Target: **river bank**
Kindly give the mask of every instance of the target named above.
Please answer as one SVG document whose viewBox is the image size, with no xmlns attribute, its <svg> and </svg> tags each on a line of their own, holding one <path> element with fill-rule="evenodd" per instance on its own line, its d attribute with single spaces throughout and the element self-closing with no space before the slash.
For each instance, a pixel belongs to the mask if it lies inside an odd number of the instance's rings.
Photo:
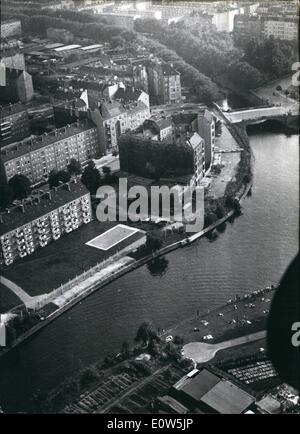
<svg viewBox="0 0 300 434">
<path fill-rule="evenodd" d="M 250 144 L 255 156 L 253 193 L 243 201 L 243 213 L 233 224 L 229 221 L 224 232 L 214 240 L 204 237 L 183 250 L 177 249 L 164 257 L 165 268 L 158 273 L 146 265 L 120 278 L 88 297 L 1 359 L 0 382 L 2 407 L 5 412 L 30 411 L 33 396 L 38 393 L 47 393 L 68 378 L 106 356 L 119 353 L 124 341 L 133 342 L 135 332 L 143 321 L 150 321 L 159 328 L 167 330 L 182 321 L 195 315 L 198 309 L 200 314 L 224 305 L 235 294 L 242 296 L 249 293 L 254 289 L 278 284 L 284 272 L 298 250 L 298 198 L 299 148 L 298 137 L 266 131 L 259 127 L 250 131 Z M 242 346 L 239 350 L 247 351 L 248 346 Z M 257 352 L 262 345 L 257 342 Z M 250 347 L 249 354 L 256 350 Z"/>
<path fill-rule="evenodd" d="M 239 207 L 236 207 L 225 214 L 225 215 L 199 232 L 175 242 L 168 242 L 167 245 L 149 255 L 143 257 L 139 259 L 134 259 L 130 256 L 130 252 L 137 249 L 136 243 L 126 248 L 129 256 L 116 255 L 113 268 L 109 260 L 108 268 L 103 267 L 99 273 L 97 265 L 95 269 L 76 278 L 73 284 L 69 282 L 70 289 L 65 291 L 61 290 L 54 291 L 58 296 L 52 295 L 47 296 L 48 304 L 44 303 L 41 307 L 42 316 L 40 315 L 41 321 L 36 324 L 16 339 L 10 346 L 3 349 L 0 353 L 0 357 L 6 354 L 49 324 L 62 314 L 96 291 L 102 288 L 115 280 L 136 269 L 179 248 L 190 245 L 202 237 L 214 233 L 215 229 L 223 225 L 236 214 L 239 215 Z M 239 191 L 236 200 L 239 203 L 246 197 L 252 185 L 251 179 L 247 185 L 239 186 Z M 248 144 L 236 134 L 236 127 L 231 133 L 239 145 L 245 148 Z"/>
<path fill-rule="evenodd" d="M 237 146 L 242 150 L 237 168 L 233 167 L 232 178 L 227 182 L 224 197 L 210 200 L 205 204 L 210 221 L 205 217 L 205 229 L 188 237 L 183 236 L 177 241 L 173 242 L 172 237 L 164 243 L 163 247 L 150 254 L 131 255 L 132 252 L 137 250 L 136 242 L 106 261 L 107 265 L 98 264 L 86 272 L 58 288 L 51 293 L 41 298 L 42 302 L 35 308 L 42 313 L 33 314 L 33 326 L 17 337 L 12 339 L 12 343 L 0 352 L 0 357 L 7 353 L 53 321 L 59 316 L 76 305 L 91 294 L 130 272 L 167 254 L 179 248 L 190 245 L 204 236 L 209 236 L 213 239 L 216 235 L 215 230 L 219 228 L 222 232 L 227 221 L 240 214 L 240 203 L 246 197 L 252 186 L 252 176 L 253 154 L 249 145 L 249 141 L 246 130 L 230 123 L 226 120 L 226 128 Z M 217 104 L 217 118 L 226 119 Z M 221 215 L 216 214 L 216 209 L 222 209 Z"/>
<path fill-rule="evenodd" d="M 262 337 L 266 326 L 267 310 L 275 292 L 274 288 L 269 287 L 240 297 L 236 296 L 233 300 L 228 300 L 226 304 L 203 314 L 198 314 L 169 329 L 156 332 L 160 339 L 152 349 L 136 343 L 121 350 L 119 354 L 100 360 L 77 373 L 75 377 L 65 379 L 63 383 L 56 388 L 50 391 L 48 395 L 36 399 L 37 407 L 34 411 L 72 413 L 79 411 L 83 413 L 106 412 L 120 399 L 142 385 L 147 377 L 151 381 L 160 370 L 172 369 L 174 365 L 183 368 L 190 366 L 191 361 L 182 357 L 182 346 L 193 341 L 205 341 L 205 334 L 214 333 L 210 343 L 220 343 L 230 339 L 235 339 L 255 333 L 261 332 Z M 250 352 L 248 347 L 252 349 L 257 347 L 262 352 L 266 351 L 265 338 L 261 337 L 255 344 L 251 342 L 223 350 L 210 361 L 237 358 Z M 123 378 L 127 387 L 120 388 L 116 395 L 114 388 L 110 391 L 112 395 L 104 401 L 99 398 L 99 392 L 109 385 L 112 379 Z M 140 353 L 150 353 L 147 361 L 140 357 Z"/>
<path fill-rule="evenodd" d="M 244 178 L 245 173 L 248 175 L 252 173 L 254 157 L 250 146 L 246 129 L 229 123 L 217 105 L 216 107 L 219 117 L 226 119 L 226 125 L 232 136 L 243 151 L 240 162 L 242 162 L 247 150 L 251 156 L 243 166 L 239 167 L 237 174 L 238 180 L 228 182 L 226 189 L 226 194 L 232 197 L 236 194 L 235 205 L 239 204 L 239 206 L 227 212 L 221 217 L 201 231 L 188 237 L 183 237 L 178 241 L 172 243 L 172 237 L 161 249 L 140 258 L 131 255 L 131 251 L 136 249 L 136 245 L 127 247 L 125 256 L 119 255 L 114 259 L 115 264 L 112 268 L 109 260 L 107 268 L 102 266 L 99 273 L 97 267 L 93 270 L 78 277 L 74 283 L 70 282 L 69 289 L 63 293 L 58 293 L 57 297 L 51 297 L 50 302 L 43 307 L 42 316 L 40 321 L 27 331 L 16 339 L 14 343 L 0 352 L 0 357 L 4 355 L 49 324 L 61 315 L 79 303 L 85 298 L 123 276 L 157 259 L 182 247 L 188 246 L 205 236 L 216 237 L 215 230 L 219 228 L 224 228 L 224 224 L 240 213 L 240 205 L 247 196 L 251 189 L 252 185 L 252 176 L 250 176 L 245 185 Z M 218 205 L 224 205 L 225 199 L 214 201 Z M 76 285 L 75 289 L 71 286 Z"/>
</svg>

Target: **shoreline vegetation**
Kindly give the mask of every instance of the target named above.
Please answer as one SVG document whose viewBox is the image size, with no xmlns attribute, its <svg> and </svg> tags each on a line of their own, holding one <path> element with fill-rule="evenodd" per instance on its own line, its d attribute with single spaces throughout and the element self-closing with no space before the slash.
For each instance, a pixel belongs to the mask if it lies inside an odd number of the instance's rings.
<svg viewBox="0 0 300 434">
<path fill-rule="evenodd" d="M 123 342 L 119 354 L 109 355 L 82 369 L 73 376 L 67 378 L 60 384 L 46 393 L 35 393 L 32 404 L 35 412 L 49 413 L 56 412 L 65 413 L 74 404 L 82 404 L 82 400 L 90 400 L 89 396 L 103 384 L 107 385 L 118 376 L 122 376 L 134 372 L 134 382 L 127 387 L 130 388 L 156 376 L 159 371 L 172 371 L 173 366 L 183 369 L 187 372 L 193 368 L 193 362 L 189 359 L 182 358 L 182 346 L 190 341 L 200 341 L 204 338 L 200 334 L 210 332 L 214 333 L 212 343 L 217 343 L 265 330 L 268 310 L 263 310 L 265 306 L 268 307 L 277 288 L 272 286 L 241 296 L 237 296 L 218 307 L 201 313 L 199 312 L 167 330 L 160 329 L 156 330 L 151 323 L 142 323 L 138 329 L 134 343 Z M 216 356 L 210 361 L 204 364 L 212 367 L 221 362 L 224 353 L 226 361 L 233 361 L 247 354 L 246 346 L 255 350 L 257 357 L 265 356 L 265 339 L 263 338 L 256 343 L 242 344 L 243 351 L 238 348 L 223 350 L 220 357 Z M 108 411 L 121 396 L 114 398 L 109 398 L 102 408 L 96 410 L 102 413 Z M 225 332 L 219 324 L 224 321 L 228 324 Z M 84 412 L 91 411 L 84 407 Z M 171 385 L 175 380 L 170 378 Z M 120 395 L 125 392 L 121 390 Z"/>
<path fill-rule="evenodd" d="M 147 245 L 139 247 L 135 252 L 128 252 L 129 257 L 133 259 L 128 264 L 122 265 L 111 273 L 107 275 L 101 280 L 86 287 L 69 299 L 59 306 L 55 305 L 51 300 L 40 311 L 34 311 L 30 314 L 26 312 L 21 318 L 18 316 L 14 318 L 14 327 L 7 327 L 9 345 L 0 351 L 0 357 L 6 354 L 68 310 L 85 298 L 100 289 L 122 276 L 146 264 L 150 267 L 161 267 L 161 260 L 165 255 L 179 248 L 191 245 L 194 242 L 204 236 L 213 241 L 218 236 L 217 231 L 221 233 L 226 229 L 226 221 L 233 222 L 235 218 L 242 214 L 240 202 L 245 199 L 251 190 L 252 184 L 252 163 L 253 155 L 249 143 L 249 139 L 246 130 L 235 125 L 226 124 L 233 137 L 242 149 L 240 161 L 237 167 L 234 180 L 229 181 L 226 188 L 224 197 L 217 199 L 208 198 L 205 203 L 205 217 L 203 230 L 187 237 L 184 234 L 175 240 L 171 236 L 165 246 L 154 233 L 158 231 L 150 231 L 148 239 L 153 241 Z M 155 241 L 158 241 L 155 247 Z"/>
</svg>

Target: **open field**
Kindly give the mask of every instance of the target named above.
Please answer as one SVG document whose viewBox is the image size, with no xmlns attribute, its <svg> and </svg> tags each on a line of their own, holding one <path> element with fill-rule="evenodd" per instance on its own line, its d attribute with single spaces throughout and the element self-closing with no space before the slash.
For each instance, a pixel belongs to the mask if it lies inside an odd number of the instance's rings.
<svg viewBox="0 0 300 434">
<path fill-rule="evenodd" d="M 10 266 L 4 268 L 1 272 L 4 276 L 17 284 L 30 295 L 33 296 L 50 292 L 57 287 L 87 270 L 98 263 L 103 261 L 112 255 L 123 249 L 143 236 L 143 232 L 136 232 L 130 237 L 113 246 L 112 248 L 106 251 L 102 250 L 86 245 L 87 242 L 116 225 L 116 223 L 101 223 L 96 220 L 88 224 L 50 244 L 43 249 L 37 251 L 30 256 L 25 258 Z"/>
<path fill-rule="evenodd" d="M 234 302 L 202 315 L 196 316 L 188 320 L 181 323 L 165 332 L 165 335 L 169 334 L 173 336 L 179 335 L 183 340 L 184 344 L 191 342 L 198 342 L 216 343 L 224 341 L 260 331 L 265 329 L 271 301 L 275 291 L 271 291 L 251 299 L 243 299 L 234 303 Z M 211 335 L 213 339 L 206 341 L 203 339 L 206 335 Z"/>
</svg>

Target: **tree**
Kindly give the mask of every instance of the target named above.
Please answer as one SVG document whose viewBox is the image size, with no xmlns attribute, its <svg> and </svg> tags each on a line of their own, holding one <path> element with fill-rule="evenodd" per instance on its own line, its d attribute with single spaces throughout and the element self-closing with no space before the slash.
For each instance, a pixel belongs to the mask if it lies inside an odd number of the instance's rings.
<svg viewBox="0 0 300 434">
<path fill-rule="evenodd" d="M 168 265 L 169 261 L 164 257 L 158 257 L 148 263 L 147 267 L 152 276 L 161 276 L 166 272 Z"/>
<path fill-rule="evenodd" d="M 86 187 L 92 194 L 95 194 L 97 190 L 101 184 L 101 176 L 99 171 L 96 167 L 94 161 L 90 160 L 82 175 L 81 180 L 82 182 Z"/>
<path fill-rule="evenodd" d="M 113 48 L 122 47 L 124 46 L 124 41 L 122 37 L 118 36 L 114 36 L 112 39 L 111 43 L 111 47 Z"/>
<path fill-rule="evenodd" d="M 258 69 L 250 65 L 246 62 L 242 61 L 233 61 L 229 67 L 229 72 L 233 81 L 238 83 L 239 86 L 244 89 L 248 89 L 257 87 L 263 82 L 262 76 Z"/>
<path fill-rule="evenodd" d="M 152 252 L 159 250 L 163 244 L 161 238 L 157 235 L 150 232 L 151 233 L 147 233 L 146 244 L 146 248 Z"/>
<path fill-rule="evenodd" d="M 69 165 L 67 166 L 68 170 L 71 175 L 78 175 L 82 173 L 82 170 L 81 165 L 79 161 L 75 159 L 71 159 Z"/>
<path fill-rule="evenodd" d="M 216 214 L 218 219 L 219 219 L 223 218 L 225 214 L 225 210 L 223 206 L 222 205 L 218 205 L 216 209 Z"/>
<path fill-rule="evenodd" d="M 5 208 L 11 204 L 14 198 L 14 193 L 10 185 L 5 182 L 4 182 L 0 184 L 0 208 Z"/>
<path fill-rule="evenodd" d="M 31 185 L 30 181 L 25 175 L 19 174 L 18 175 L 14 175 L 9 181 L 8 186 L 12 189 L 13 193 L 13 198 L 16 199 L 23 199 L 27 197 L 30 193 L 31 189 Z"/>
<path fill-rule="evenodd" d="M 153 328 L 151 324 L 148 322 L 143 322 L 138 329 L 135 339 L 136 342 L 142 342 L 143 345 L 148 347 L 148 346 L 152 340 L 160 341 L 158 340 L 160 340 L 156 332 Z"/>
<path fill-rule="evenodd" d="M 127 358 L 129 355 L 130 354 L 129 345 L 127 341 L 124 341 L 122 345 L 121 352 L 124 357 Z"/>
<path fill-rule="evenodd" d="M 61 184 L 70 181 L 71 177 L 69 172 L 62 170 L 58 171 L 54 170 L 52 170 L 49 175 L 49 180 L 48 180 L 50 188 L 57 187 Z"/>
</svg>

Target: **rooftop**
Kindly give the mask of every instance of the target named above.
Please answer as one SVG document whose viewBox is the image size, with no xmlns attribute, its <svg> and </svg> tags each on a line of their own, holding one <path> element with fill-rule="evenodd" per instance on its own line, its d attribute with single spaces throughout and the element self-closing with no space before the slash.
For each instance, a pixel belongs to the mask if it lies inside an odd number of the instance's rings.
<svg viewBox="0 0 300 434">
<path fill-rule="evenodd" d="M 212 123 L 214 119 L 213 115 L 210 111 L 206 110 L 205 109 L 204 116 L 210 123 Z"/>
<path fill-rule="evenodd" d="M 149 128 L 153 131 L 152 132 L 157 134 L 164 129 L 168 128 L 172 126 L 172 119 L 169 115 L 169 117 L 165 116 L 159 116 L 155 115 L 157 116 L 152 116 L 150 120 L 145 121 L 145 129 Z"/>
<path fill-rule="evenodd" d="M 70 108 L 81 108 L 86 107 L 86 104 L 82 99 L 75 97 L 74 98 L 69 100 L 55 99 L 52 102 L 53 107 Z"/>
<path fill-rule="evenodd" d="M 189 139 L 188 137 L 188 142 L 194 150 L 200 145 L 203 139 L 202 138 L 197 132 L 194 132 L 192 136 Z"/>
<path fill-rule="evenodd" d="M 190 379 L 185 383 L 184 382 L 181 388 L 179 385 L 179 390 L 190 397 L 196 401 L 200 401 L 201 398 L 213 387 L 220 381 L 220 378 L 206 369 L 201 370 L 197 375 Z"/>
<path fill-rule="evenodd" d="M 22 104 L 21 103 L 17 103 L 15 104 L 11 104 L 4 106 L 0 106 L 0 118 L 4 118 L 20 112 L 26 111 L 26 107 Z"/>
<path fill-rule="evenodd" d="M 255 400 L 255 398 L 229 381 L 222 379 L 203 396 L 201 398 L 201 402 L 207 405 L 211 408 L 218 413 L 223 414 L 240 414 L 244 412 Z"/>
<path fill-rule="evenodd" d="M 8 19 L 6 20 L 1 20 L 1 25 L 3 25 L 15 22 L 20 22 L 20 23 L 22 22 L 18 19 Z"/>
<path fill-rule="evenodd" d="M 131 86 L 119 86 L 118 90 L 117 91 L 114 96 L 114 99 L 118 100 L 119 99 L 123 101 L 124 103 L 128 103 L 133 101 L 137 101 L 138 99 L 141 95 L 143 91 L 135 88 Z"/>
<path fill-rule="evenodd" d="M 161 65 L 163 74 L 166 75 L 172 76 L 175 75 L 180 75 L 180 73 L 174 69 L 174 67 L 166 63 L 164 63 Z"/>
<path fill-rule="evenodd" d="M 126 112 L 126 111 L 122 104 L 116 101 L 112 101 L 114 102 L 107 102 L 102 104 L 101 107 L 101 112 L 103 119 L 109 119 L 120 115 Z"/>
<path fill-rule="evenodd" d="M 34 151 L 43 147 L 80 133 L 95 128 L 94 124 L 89 121 L 82 121 L 54 130 L 49 133 L 45 133 L 32 139 L 26 140 L 21 141 L 7 146 L 1 150 L 1 160 L 4 162 L 8 161 Z"/>
<path fill-rule="evenodd" d="M 18 205 L 10 209 L 10 212 L 5 211 L 0 214 L 2 219 L 1 223 L 0 236 L 43 216 L 52 211 L 88 193 L 88 191 L 82 183 L 76 180 L 73 180 L 66 184 L 63 184 L 55 189 L 46 191 L 40 190 L 33 194 Z"/>
<path fill-rule="evenodd" d="M 54 49 L 55 52 L 59 52 L 72 50 L 77 48 L 81 48 L 81 45 L 73 44 L 72 45 L 68 45 L 60 47 Z"/>
</svg>

